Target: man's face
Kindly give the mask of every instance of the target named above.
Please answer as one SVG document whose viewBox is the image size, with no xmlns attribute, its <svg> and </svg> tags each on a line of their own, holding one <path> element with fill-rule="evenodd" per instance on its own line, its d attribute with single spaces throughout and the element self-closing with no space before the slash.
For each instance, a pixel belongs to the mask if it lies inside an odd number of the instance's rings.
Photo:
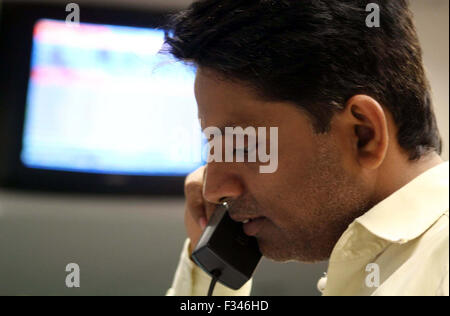
<svg viewBox="0 0 450 316">
<path fill-rule="evenodd" d="M 307 262 L 324 260 L 328 258 L 335 244 L 348 225 L 357 217 L 363 214 L 371 205 L 368 187 L 353 170 L 351 156 L 344 151 L 349 141 L 341 136 L 346 133 L 336 133 L 332 127 L 328 134 L 315 134 L 308 116 L 294 104 L 282 102 L 265 102 L 255 96 L 250 89 L 241 84 L 219 79 L 213 72 L 199 69 L 197 73 L 195 89 L 202 129 L 213 126 L 218 127 L 265 127 L 268 136 L 270 127 L 278 127 L 278 169 L 273 173 L 260 173 L 260 162 L 213 162 L 207 164 L 204 193 L 207 200 L 217 203 L 220 198 L 226 197 L 232 200 L 230 214 L 232 218 L 253 217 L 262 217 L 253 223 L 252 234 L 257 238 L 260 250 L 266 257 L 279 261 L 296 260 Z"/>
</svg>

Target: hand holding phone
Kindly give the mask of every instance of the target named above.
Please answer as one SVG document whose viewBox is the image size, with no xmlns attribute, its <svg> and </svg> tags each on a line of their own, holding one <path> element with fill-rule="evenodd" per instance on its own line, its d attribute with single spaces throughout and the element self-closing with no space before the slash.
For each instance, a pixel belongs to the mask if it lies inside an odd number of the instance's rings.
<svg viewBox="0 0 450 316">
<path fill-rule="evenodd" d="M 192 254 L 192 259 L 207 273 L 224 285 L 236 290 L 242 287 L 252 276 L 260 260 L 262 255 L 259 250 L 256 238 L 245 235 L 242 227 L 242 223 L 233 221 L 228 214 L 226 203 L 217 207 L 209 221 L 195 249 Z"/>
<path fill-rule="evenodd" d="M 203 194 L 204 177 L 205 167 L 204 165 L 187 176 L 185 183 L 185 196 L 186 200 L 185 205 L 185 211 L 184 220 L 187 234 L 190 239 L 190 244 L 189 255 L 191 255 L 193 250 L 198 242 L 199 239 L 206 226 L 208 220 L 212 215 L 217 205 L 218 204 L 211 203 L 204 199 Z"/>
<path fill-rule="evenodd" d="M 240 288 L 251 276 L 255 268 L 261 257 L 256 240 L 244 234 L 242 228 L 242 223 L 234 222 L 228 215 L 224 206 L 208 202 L 204 199 L 203 194 L 204 178 L 206 167 L 202 166 L 192 173 L 187 176 L 185 183 L 185 194 L 186 198 L 185 213 L 185 224 L 187 232 L 191 242 L 190 247 L 189 254 L 194 261 L 209 274 L 214 277 L 213 271 L 216 272 L 208 259 L 209 254 L 217 254 L 222 257 L 220 259 L 221 264 L 217 266 L 221 271 L 221 277 L 218 281 L 234 289 Z M 216 238 L 216 236 L 223 236 L 223 238 Z M 202 243 L 198 242 L 202 237 Z"/>
</svg>

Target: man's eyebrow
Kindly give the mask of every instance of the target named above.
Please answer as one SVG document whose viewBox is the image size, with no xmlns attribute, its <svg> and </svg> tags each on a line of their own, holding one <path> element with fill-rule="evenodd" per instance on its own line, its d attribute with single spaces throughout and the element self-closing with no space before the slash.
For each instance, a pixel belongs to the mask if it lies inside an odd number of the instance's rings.
<svg viewBox="0 0 450 316">
<path fill-rule="evenodd" d="M 257 129 L 257 127 L 252 125 L 244 124 L 226 124 L 226 125 L 218 127 L 222 135 L 225 135 L 225 131 L 226 127 L 230 127 L 234 129 L 234 128 L 239 127 L 240 127 L 244 130 L 249 127 L 251 128 L 253 127 L 256 131 Z"/>
<path fill-rule="evenodd" d="M 237 128 L 235 127 L 240 127 L 244 130 L 248 127 L 252 127 L 256 129 L 257 129 L 257 125 L 251 123 L 247 123 L 231 122 L 231 121 L 219 126 L 214 126 L 214 127 L 218 128 L 222 134 L 223 136 L 225 133 L 225 132 L 226 127 Z M 204 128 L 213 127 L 213 126 L 212 126 L 208 126 Z"/>
</svg>

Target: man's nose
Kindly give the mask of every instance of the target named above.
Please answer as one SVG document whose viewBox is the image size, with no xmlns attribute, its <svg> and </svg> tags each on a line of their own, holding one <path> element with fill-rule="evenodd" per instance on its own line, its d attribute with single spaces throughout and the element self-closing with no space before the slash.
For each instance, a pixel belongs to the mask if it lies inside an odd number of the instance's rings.
<svg viewBox="0 0 450 316">
<path fill-rule="evenodd" d="M 212 162 L 207 164 L 204 177 L 203 194 L 204 197 L 208 202 L 217 204 L 225 200 L 233 200 L 243 194 L 244 187 L 240 178 L 236 172 L 233 172 L 233 168 L 230 163 L 218 162 Z"/>
</svg>

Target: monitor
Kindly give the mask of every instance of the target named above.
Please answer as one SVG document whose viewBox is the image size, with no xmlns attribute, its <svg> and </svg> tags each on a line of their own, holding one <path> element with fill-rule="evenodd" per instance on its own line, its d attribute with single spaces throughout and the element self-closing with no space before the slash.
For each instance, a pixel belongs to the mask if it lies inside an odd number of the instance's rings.
<svg viewBox="0 0 450 316">
<path fill-rule="evenodd" d="M 157 29 L 82 23 L 75 25 L 61 21 L 41 19 L 34 26 L 30 77 L 28 85 L 21 158 L 24 165 L 30 168 L 114 174 L 159 175 L 185 175 L 203 164 L 201 155 L 202 135 L 197 118 L 196 103 L 193 92 L 194 72 L 185 65 L 176 62 L 160 52 L 164 42 L 164 32 Z"/>
<path fill-rule="evenodd" d="M 172 59 L 169 54 L 161 53 L 164 41 L 164 26 L 171 11 L 115 7 L 82 5 L 80 24 L 66 22 L 67 11 L 64 4 L 38 4 L 25 2 L 5 2 L 1 9 L 0 32 L 0 185 L 5 188 L 78 192 L 109 193 L 182 194 L 185 176 L 205 163 L 206 140 L 201 132 L 194 93 L 195 69 Z"/>
</svg>

